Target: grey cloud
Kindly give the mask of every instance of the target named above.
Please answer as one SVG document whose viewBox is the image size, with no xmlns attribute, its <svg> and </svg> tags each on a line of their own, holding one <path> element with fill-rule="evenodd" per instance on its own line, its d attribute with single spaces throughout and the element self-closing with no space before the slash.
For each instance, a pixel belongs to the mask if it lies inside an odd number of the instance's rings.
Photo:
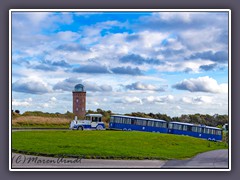
<svg viewBox="0 0 240 180">
<path fill-rule="evenodd" d="M 56 49 L 58 50 L 72 52 L 76 52 L 81 51 L 88 52 L 89 50 L 89 49 L 79 44 L 65 44 L 63 45 L 59 45 Z"/>
<path fill-rule="evenodd" d="M 50 65 L 62 67 L 70 67 L 71 65 L 65 61 L 63 60 L 59 61 L 53 61 L 51 62 L 50 60 Z"/>
<path fill-rule="evenodd" d="M 140 19 L 143 24 L 143 26 L 137 26 L 137 28 L 145 29 L 149 29 L 159 31 L 159 29 L 162 31 L 169 31 L 169 29 L 174 29 L 175 33 L 177 31 L 181 31 L 185 29 L 203 29 L 207 27 L 214 27 L 218 28 L 225 29 L 227 28 L 228 18 L 228 13 L 224 12 L 220 13 L 212 12 L 209 13 L 205 12 L 199 12 L 189 13 L 188 21 L 185 17 L 184 19 L 184 14 L 186 14 L 186 12 L 179 12 L 177 13 L 173 12 L 167 13 L 170 15 L 169 18 L 164 18 L 167 12 L 159 12 L 161 13 L 156 13 L 150 16 L 144 16 L 140 18 Z"/>
<path fill-rule="evenodd" d="M 217 64 L 211 64 L 209 65 L 203 65 L 199 67 L 200 69 L 206 71 L 210 71 L 216 68 L 217 66 Z"/>
<path fill-rule="evenodd" d="M 148 58 L 144 58 L 139 55 L 135 54 L 129 54 L 131 55 L 127 55 L 120 58 L 119 61 L 123 63 L 129 63 L 127 62 L 138 65 L 147 64 L 151 64 L 156 65 L 165 64 L 157 59 Z"/>
<path fill-rule="evenodd" d="M 137 67 L 136 68 L 132 68 L 129 66 L 125 67 L 116 67 L 111 69 L 112 72 L 116 74 L 121 74 L 136 75 L 142 75 L 142 74 L 141 70 Z"/>
<path fill-rule="evenodd" d="M 191 68 L 187 68 L 183 71 L 186 73 L 189 73 L 193 71 Z"/>
<path fill-rule="evenodd" d="M 84 73 L 101 74 L 112 74 L 110 73 L 119 74 L 137 75 L 142 75 L 142 74 L 141 70 L 137 67 L 138 68 L 133 68 L 129 66 L 125 67 L 121 67 L 109 68 L 105 66 L 97 65 L 86 65 L 75 68 L 72 71 L 76 73 Z"/>
<path fill-rule="evenodd" d="M 63 68 L 67 68 L 71 67 L 71 65 L 65 61 L 64 60 L 58 61 L 43 60 L 39 63 L 41 64 L 35 65 L 28 64 L 28 67 L 38 70 L 49 71 L 56 71 L 59 67 Z"/>
<path fill-rule="evenodd" d="M 139 83 L 141 82 L 136 82 L 129 85 L 124 86 L 127 88 L 125 89 L 134 90 L 144 90 L 157 91 L 164 92 L 165 90 L 165 88 L 163 87 L 157 87 L 153 85 L 149 84 Z"/>
<path fill-rule="evenodd" d="M 43 94 L 51 92 L 51 91 L 46 85 L 41 82 L 33 81 L 29 81 L 20 80 L 16 81 L 16 82 L 12 84 L 12 87 L 13 91 L 26 93 L 33 94 Z"/>
<path fill-rule="evenodd" d="M 140 36 L 135 34 L 131 34 L 126 37 L 126 41 L 131 42 L 132 41 L 136 41 L 140 39 Z"/>
<path fill-rule="evenodd" d="M 57 70 L 57 68 L 53 66 L 51 66 L 44 64 L 38 64 L 40 65 L 29 66 L 32 68 L 38 70 L 49 71 L 53 71 Z"/>
<path fill-rule="evenodd" d="M 90 73 L 97 74 L 97 73 L 101 74 L 110 73 L 110 72 L 106 66 L 96 65 L 84 65 L 77 68 L 75 68 L 71 71 L 78 73 Z"/>
<path fill-rule="evenodd" d="M 184 50 L 182 49 L 178 50 L 170 49 L 171 48 L 168 49 L 159 51 L 159 53 L 164 55 L 166 57 L 179 55 L 184 53 Z"/>
<path fill-rule="evenodd" d="M 53 86 L 53 90 L 60 90 L 67 91 L 71 91 L 73 90 L 75 85 L 78 84 L 82 84 L 82 80 L 81 79 L 73 78 L 68 78 L 64 80 L 57 83 Z"/>
<path fill-rule="evenodd" d="M 108 92 L 112 91 L 112 87 L 109 85 L 98 85 L 94 83 L 85 82 L 84 84 L 86 89 L 86 91 L 92 91 L 94 92 L 99 91 L 104 92 Z"/>
<path fill-rule="evenodd" d="M 228 61 L 228 53 L 225 51 L 220 51 L 213 53 L 215 52 L 209 51 L 204 51 L 206 52 L 202 52 L 196 53 L 190 56 L 188 59 L 198 59 L 198 58 L 202 59 L 206 59 L 211 60 L 217 62 L 224 63 Z"/>
</svg>

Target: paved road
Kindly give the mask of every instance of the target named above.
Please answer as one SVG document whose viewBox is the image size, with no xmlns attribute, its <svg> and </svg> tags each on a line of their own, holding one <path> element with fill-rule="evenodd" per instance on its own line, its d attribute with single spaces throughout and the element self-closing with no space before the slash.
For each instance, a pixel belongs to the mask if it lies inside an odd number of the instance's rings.
<svg viewBox="0 0 240 180">
<path fill-rule="evenodd" d="M 200 154 L 188 160 L 171 160 L 165 163 L 162 167 L 163 168 L 226 168 L 227 170 L 228 166 L 228 150 L 214 150 L 216 151 L 211 151 Z"/>
<path fill-rule="evenodd" d="M 228 168 L 228 150 L 217 150 L 215 151 L 211 151 L 204 153 L 198 155 L 191 159 L 187 160 L 172 160 L 168 161 L 154 160 L 112 160 L 90 159 L 64 158 L 58 158 L 35 156 L 17 154 L 13 153 L 12 156 L 12 167 L 17 169 L 22 168 L 145 168 L 143 169 L 150 168 L 165 168 L 169 169 L 182 168 L 186 169 L 189 168 L 193 169 L 194 168 Z"/>
</svg>

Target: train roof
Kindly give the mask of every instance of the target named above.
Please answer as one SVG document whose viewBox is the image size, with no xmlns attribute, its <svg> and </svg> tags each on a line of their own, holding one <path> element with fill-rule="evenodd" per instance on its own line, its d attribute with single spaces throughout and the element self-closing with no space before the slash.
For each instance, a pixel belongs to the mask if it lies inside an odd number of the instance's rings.
<svg viewBox="0 0 240 180">
<path fill-rule="evenodd" d="M 137 117 L 133 116 L 119 115 L 110 115 L 116 117 L 121 117 L 130 118 L 144 120 L 149 120 L 163 122 L 167 122 L 165 120 L 155 119 L 149 118 Z"/>
<path fill-rule="evenodd" d="M 211 128 L 211 129 L 222 130 L 220 128 L 209 126 L 197 124 L 188 123 L 180 122 L 169 122 L 171 123 L 184 125 L 188 125 L 200 127 Z"/>
<path fill-rule="evenodd" d="M 172 122 L 168 122 L 171 123 L 184 125 L 189 125 L 193 126 L 195 124 L 190 123 L 178 122 L 174 121 Z"/>
<path fill-rule="evenodd" d="M 86 114 L 86 116 L 97 117 L 102 117 L 104 115 L 100 114 Z"/>
</svg>

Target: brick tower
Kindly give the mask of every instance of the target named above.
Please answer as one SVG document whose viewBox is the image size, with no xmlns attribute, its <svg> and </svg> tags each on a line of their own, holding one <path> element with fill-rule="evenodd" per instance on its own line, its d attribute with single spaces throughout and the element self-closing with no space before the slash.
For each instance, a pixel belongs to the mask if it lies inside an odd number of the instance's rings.
<svg viewBox="0 0 240 180">
<path fill-rule="evenodd" d="M 73 96 L 73 114 L 74 112 L 75 116 L 77 116 L 81 118 L 85 116 L 86 112 L 86 90 L 85 92 L 84 87 L 82 84 L 78 84 L 74 87 L 74 91 L 72 92 Z"/>
</svg>

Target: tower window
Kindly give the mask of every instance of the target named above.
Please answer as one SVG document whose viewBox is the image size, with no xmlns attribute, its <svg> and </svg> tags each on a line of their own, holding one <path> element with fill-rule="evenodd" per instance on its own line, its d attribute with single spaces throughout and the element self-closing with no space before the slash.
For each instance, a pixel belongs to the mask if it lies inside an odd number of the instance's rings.
<svg viewBox="0 0 240 180">
<path fill-rule="evenodd" d="M 78 107 L 77 106 L 76 111 L 78 111 Z"/>
<path fill-rule="evenodd" d="M 84 108 L 82 108 L 82 111 L 84 111 Z"/>
<path fill-rule="evenodd" d="M 76 99 L 77 104 L 79 101 L 79 99 Z"/>
</svg>

